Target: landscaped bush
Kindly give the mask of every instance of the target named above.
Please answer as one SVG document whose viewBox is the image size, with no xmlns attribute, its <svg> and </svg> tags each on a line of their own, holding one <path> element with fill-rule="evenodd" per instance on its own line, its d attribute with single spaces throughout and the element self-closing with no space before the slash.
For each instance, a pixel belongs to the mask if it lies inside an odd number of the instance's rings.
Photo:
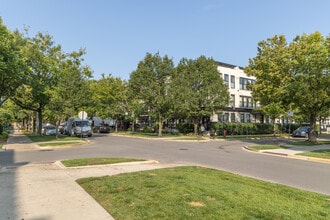
<svg viewBox="0 0 330 220">
<path fill-rule="evenodd" d="M 154 130 L 151 126 L 147 126 L 143 128 L 143 132 L 149 133 L 153 133 L 154 131 Z"/>
<path fill-rule="evenodd" d="M 194 129 L 194 125 L 189 123 L 184 123 L 180 124 L 177 124 L 176 127 L 177 128 L 179 133 L 187 134 L 193 132 Z"/>
<path fill-rule="evenodd" d="M 244 123 L 216 123 L 212 124 L 212 129 L 220 135 L 223 135 L 224 128 L 227 132 L 227 135 L 247 135 L 266 134 L 272 134 L 273 132 L 273 126 L 272 124 L 268 124 Z"/>
</svg>

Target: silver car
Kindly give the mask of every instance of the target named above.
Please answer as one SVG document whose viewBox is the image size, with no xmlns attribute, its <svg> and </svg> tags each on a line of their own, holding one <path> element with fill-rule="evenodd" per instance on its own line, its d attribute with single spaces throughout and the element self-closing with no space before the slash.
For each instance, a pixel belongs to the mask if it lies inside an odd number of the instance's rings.
<svg viewBox="0 0 330 220">
<path fill-rule="evenodd" d="M 49 126 L 45 126 L 43 132 L 44 135 L 56 135 L 56 127 L 51 125 L 47 125 Z"/>
</svg>

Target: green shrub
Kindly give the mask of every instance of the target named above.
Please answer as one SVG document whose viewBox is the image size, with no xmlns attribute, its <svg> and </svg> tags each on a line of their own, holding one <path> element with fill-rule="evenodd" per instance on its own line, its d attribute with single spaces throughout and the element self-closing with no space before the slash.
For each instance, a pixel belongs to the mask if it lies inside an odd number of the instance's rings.
<svg viewBox="0 0 330 220">
<path fill-rule="evenodd" d="M 223 129 L 227 130 L 227 135 L 247 135 L 266 134 L 272 134 L 273 132 L 273 125 L 271 124 L 267 124 L 247 123 L 222 123 L 218 122 L 220 123 L 213 123 L 211 129 L 212 129 L 218 133 L 219 135 L 223 135 Z"/>
<path fill-rule="evenodd" d="M 189 123 L 184 123 L 180 124 L 177 124 L 176 126 L 179 132 L 180 133 L 187 134 L 193 132 L 194 128 L 194 125 Z"/>
<path fill-rule="evenodd" d="M 4 125 L 0 124 L 0 136 L 3 132 L 3 126 Z"/>
<path fill-rule="evenodd" d="M 154 130 L 151 126 L 147 126 L 143 128 L 143 132 L 148 133 L 153 133 L 154 131 Z"/>
</svg>

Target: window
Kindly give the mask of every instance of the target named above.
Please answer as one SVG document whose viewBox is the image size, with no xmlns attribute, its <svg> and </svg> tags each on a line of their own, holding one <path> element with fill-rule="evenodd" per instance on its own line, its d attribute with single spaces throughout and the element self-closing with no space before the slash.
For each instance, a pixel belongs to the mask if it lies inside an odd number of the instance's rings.
<svg viewBox="0 0 330 220">
<path fill-rule="evenodd" d="M 235 107 L 235 96 L 236 95 L 232 94 L 230 96 L 230 105 L 231 107 Z"/>
<path fill-rule="evenodd" d="M 228 74 L 224 74 L 224 82 L 228 87 L 229 83 L 229 75 Z"/>
<path fill-rule="evenodd" d="M 245 122 L 245 114 L 240 114 L 240 122 L 243 123 Z"/>
<path fill-rule="evenodd" d="M 240 78 L 240 89 L 243 90 L 251 90 L 249 89 L 248 89 L 248 85 L 256 83 L 255 82 L 255 80 L 245 78 L 241 77 Z"/>
<path fill-rule="evenodd" d="M 221 115 L 219 113 L 218 117 L 218 121 L 224 123 L 225 123 L 229 122 L 229 113 L 225 113 Z"/>
<path fill-rule="evenodd" d="M 235 77 L 236 76 L 232 75 L 230 77 L 230 88 L 235 89 Z"/>
<path fill-rule="evenodd" d="M 251 119 L 250 114 L 246 114 L 245 117 L 246 117 L 246 121 L 247 123 L 251 123 Z"/>
<path fill-rule="evenodd" d="M 235 122 L 235 117 L 236 119 L 235 114 L 235 113 L 231 113 L 231 122 Z"/>
<path fill-rule="evenodd" d="M 225 113 L 224 116 L 224 122 L 227 123 L 229 122 L 229 113 Z"/>
<path fill-rule="evenodd" d="M 252 97 L 242 96 L 240 96 L 240 102 L 239 107 L 244 108 L 253 108 L 253 104 Z"/>
</svg>

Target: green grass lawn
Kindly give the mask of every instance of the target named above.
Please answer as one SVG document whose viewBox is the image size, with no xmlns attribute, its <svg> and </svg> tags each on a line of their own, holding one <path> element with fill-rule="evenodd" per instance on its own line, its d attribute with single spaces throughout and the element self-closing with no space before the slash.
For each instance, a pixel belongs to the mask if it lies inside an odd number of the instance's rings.
<svg viewBox="0 0 330 220">
<path fill-rule="evenodd" d="M 141 159 L 123 158 L 83 158 L 81 159 L 74 159 L 61 161 L 64 166 L 69 167 L 83 166 L 94 165 L 110 164 L 127 162 L 144 161 L 146 160 Z"/>
<path fill-rule="evenodd" d="M 330 149 L 326 149 L 324 150 L 317 150 L 309 152 L 299 153 L 298 155 L 306 156 L 311 157 L 321 158 L 326 159 L 330 159 Z"/>
<path fill-rule="evenodd" d="M 76 181 L 116 219 L 227 219 L 330 219 L 330 196 L 304 191 L 281 185 L 262 181 L 208 168 L 196 167 L 177 167 L 175 168 L 159 169 L 155 170 L 121 174 L 120 175 L 80 179 Z"/>
<path fill-rule="evenodd" d="M 30 141 L 37 142 L 41 142 L 56 141 L 75 140 L 80 140 L 80 138 L 76 137 L 69 136 L 65 136 L 59 135 L 56 139 L 56 136 L 55 135 L 39 136 L 35 135 L 37 134 L 31 133 L 26 133 L 24 134 L 32 140 Z"/>
<path fill-rule="evenodd" d="M 297 146 L 310 146 L 321 145 L 330 144 L 330 141 L 317 141 L 317 143 L 314 143 L 306 141 L 300 141 L 296 142 L 292 142 L 291 144 Z"/>
<path fill-rule="evenodd" d="M 249 146 L 246 148 L 257 151 L 262 150 L 278 149 L 283 149 L 283 148 L 285 149 L 290 148 L 285 146 L 279 145 L 258 145 L 254 146 Z"/>
</svg>

